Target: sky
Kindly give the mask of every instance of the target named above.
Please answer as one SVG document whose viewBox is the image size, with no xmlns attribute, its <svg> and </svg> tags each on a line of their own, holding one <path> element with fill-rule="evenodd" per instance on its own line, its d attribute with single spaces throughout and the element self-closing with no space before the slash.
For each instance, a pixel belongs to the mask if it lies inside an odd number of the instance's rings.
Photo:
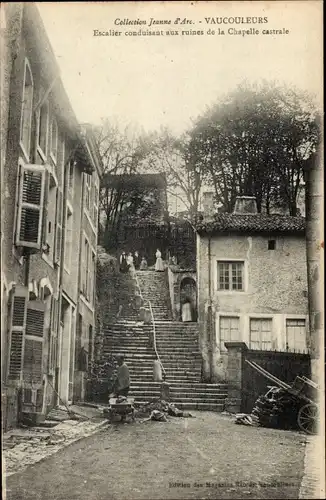
<svg viewBox="0 0 326 500">
<path fill-rule="evenodd" d="M 263 79 L 272 80 L 293 85 L 317 95 L 317 99 L 321 99 L 322 79 L 322 1 L 294 1 L 289 0 L 268 2 L 124 2 L 61 3 L 47 2 L 37 4 L 60 68 L 63 82 L 78 120 L 98 125 L 102 118 L 108 118 L 122 124 L 135 123 L 147 131 L 156 130 L 163 126 L 167 126 L 178 135 L 191 126 L 192 121 L 210 105 L 245 79 L 250 82 L 258 82 Z M 263 24 L 219 25 L 210 24 L 212 17 L 267 17 L 268 22 Z M 179 35 L 149 36 L 127 36 L 126 32 L 140 30 L 179 30 Z M 259 29 L 260 35 L 231 35 L 226 32 L 235 26 L 237 30 Z M 288 35 L 261 34 L 262 29 L 283 29 L 290 30 Z M 146 21 L 146 25 L 116 25 L 125 19 Z M 94 36 L 94 30 L 120 32 L 121 36 Z M 149 26 L 151 19 L 169 21 L 173 24 Z M 204 35 L 181 35 L 182 30 L 204 31 Z M 191 25 L 175 26 L 176 18 L 191 20 Z M 218 27 L 225 29 L 225 35 L 217 35 Z M 207 29 L 216 30 L 214 35 L 207 35 Z"/>
</svg>

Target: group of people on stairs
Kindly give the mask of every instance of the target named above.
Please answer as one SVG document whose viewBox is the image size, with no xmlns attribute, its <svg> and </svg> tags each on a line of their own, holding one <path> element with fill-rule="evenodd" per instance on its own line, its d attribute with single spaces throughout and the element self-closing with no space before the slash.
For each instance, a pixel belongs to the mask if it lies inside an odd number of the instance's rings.
<svg viewBox="0 0 326 500">
<path fill-rule="evenodd" d="M 120 257 L 120 272 L 125 273 L 136 269 L 143 270 L 148 270 L 148 265 L 145 256 L 141 257 L 137 251 L 133 253 L 129 251 L 128 255 L 123 251 Z M 158 248 L 155 255 L 156 258 L 155 271 L 164 271 L 165 269 L 164 263 L 162 258 L 162 254 Z"/>
</svg>

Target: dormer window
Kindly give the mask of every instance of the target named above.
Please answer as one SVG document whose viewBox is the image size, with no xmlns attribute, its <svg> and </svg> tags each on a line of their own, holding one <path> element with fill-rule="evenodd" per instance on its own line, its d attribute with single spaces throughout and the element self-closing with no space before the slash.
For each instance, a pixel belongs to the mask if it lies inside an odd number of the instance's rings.
<svg viewBox="0 0 326 500">
<path fill-rule="evenodd" d="M 33 79 L 31 69 L 27 59 L 25 60 L 24 79 L 24 83 L 22 99 L 21 120 L 20 138 L 20 142 L 25 154 L 27 160 L 29 159 L 30 151 L 31 134 L 32 118 L 33 96 Z"/>
</svg>

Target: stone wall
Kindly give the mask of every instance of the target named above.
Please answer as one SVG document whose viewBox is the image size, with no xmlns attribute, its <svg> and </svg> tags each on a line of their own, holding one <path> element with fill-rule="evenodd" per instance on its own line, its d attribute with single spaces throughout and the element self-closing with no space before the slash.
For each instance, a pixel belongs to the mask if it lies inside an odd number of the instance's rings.
<svg viewBox="0 0 326 500">
<path fill-rule="evenodd" d="M 272 320 L 273 349 L 282 350 L 286 348 L 285 329 L 286 319 L 304 319 L 308 329 L 308 309 L 305 241 L 304 236 L 256 235 L 250 236 L 230 234 L 213 236 L 210 245 L 208 238 L 198 238 L 197 243 L 198 266 L 197 273 L 199 309 L 200 341 L 206 369 L 206 378 L 217 381 L 226 379 L 225 353 L 221 352 L 219 325 L 221 316 L 236 316 L 239 320 L 239 341 L 249 342 L 250 318 L 267 318 Z M 244 290 L 240 291 L 218 290 L 217 264 L 219 260 L 232 261 L 240 261 L 244 263 Z M 275 250 L 268 250 L 268 239 L 275 239 Z M 211 313 L 211 321 L 207 320 Z"/>
<path fill-rule="evenodd" d="M 311 371 L 310 360 L 310 356 L 306 354 L 287 352 L 280 352 L 260 351 L 250 350 L 244 342 L 229 342 L 227 345 L 227 369 L 228 397 L 226 400 L 226 409 L 232 413 L 243 412 L 250 413 L 257 398 L 267 392 L 269 385 L 277 385 L 261 374 L 249 365 L 246 361 L 253 361 L 272 375 L 289 385 L 293 384 L 297 376 L 304 376 L 310 378 Z"/>
</svg>

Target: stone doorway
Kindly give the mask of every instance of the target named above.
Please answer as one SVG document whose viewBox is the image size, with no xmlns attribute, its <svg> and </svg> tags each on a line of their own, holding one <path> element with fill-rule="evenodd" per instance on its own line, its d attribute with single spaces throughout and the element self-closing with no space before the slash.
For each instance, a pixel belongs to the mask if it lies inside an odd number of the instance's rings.
<svg viewBox="0 0 326 500">
<path fill-rule="evenodd" d="M 191 320 L 189 317 L 188 321 L 196 322 L 198 314 L 197 313 L 197 292 L 196 281 L 190 277 L 186 277 L 181 280 L 180 287 L 180 318 L 182 322 L 184 320 L 182 312 L 186 304 L 190 304 L 190 308 Z"/>
</svg>

